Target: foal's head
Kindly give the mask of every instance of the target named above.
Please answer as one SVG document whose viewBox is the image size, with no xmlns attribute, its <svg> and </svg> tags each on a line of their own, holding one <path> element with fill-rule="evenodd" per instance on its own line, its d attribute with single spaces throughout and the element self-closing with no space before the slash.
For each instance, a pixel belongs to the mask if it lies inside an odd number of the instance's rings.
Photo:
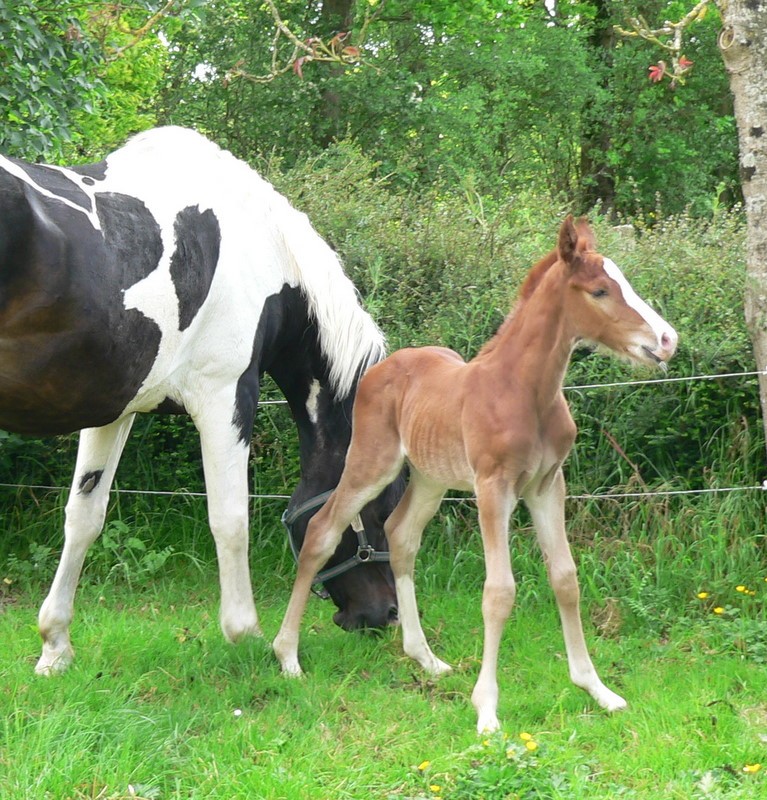
<svg viewBox="0 0 767 800">
<path fill-rule="evenodd" d="M 569 318 L 579 340 L 603 346 L 632 362 L 664 367 L 676 350 L 678 339 L 675 329 L 637 295 L 621 271 L 612 260 L 596 252 L 593 232 L 585 220 L 574 221 L 569 215 L 560 228 L 558 243 L 558 257 L 564 264 L 569 276 L 566 303 Z"/>
</svg>

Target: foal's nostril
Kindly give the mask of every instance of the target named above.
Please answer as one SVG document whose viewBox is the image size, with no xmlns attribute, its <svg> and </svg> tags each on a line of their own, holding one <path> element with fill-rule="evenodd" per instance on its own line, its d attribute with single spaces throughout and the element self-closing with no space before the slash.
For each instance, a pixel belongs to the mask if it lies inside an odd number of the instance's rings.
<svg viewBox="0 0 767 800">
<path fill-rule="evenodd" d="M 672 352 L 675 351 L 678 341 L 678 337 L 675 331 L 664 332 L 661 337 L 661 346 L 664 350 Z"/>
</svg>

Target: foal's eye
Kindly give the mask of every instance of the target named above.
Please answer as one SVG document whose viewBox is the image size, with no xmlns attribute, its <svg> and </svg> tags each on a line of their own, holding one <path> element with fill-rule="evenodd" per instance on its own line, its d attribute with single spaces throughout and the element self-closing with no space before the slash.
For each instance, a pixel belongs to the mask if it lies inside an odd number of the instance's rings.
<svg viewBox="0 0 767 800">
<path fill-rule="evenodd" d="M 598 299 L 607 296 L 608 293 L 607 289 L 602 288 L 594 290 L 591 294 L 593 297 Z"/>
</svg>

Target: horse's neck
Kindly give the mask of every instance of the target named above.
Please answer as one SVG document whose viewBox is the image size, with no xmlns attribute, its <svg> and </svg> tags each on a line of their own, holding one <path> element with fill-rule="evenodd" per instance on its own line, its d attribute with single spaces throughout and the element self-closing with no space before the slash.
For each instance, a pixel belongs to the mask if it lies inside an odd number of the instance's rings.
<svg viewBox="0 0 767 800">
<path fill-rule="evenodd" d="M 507 376 L 510 390 L 516 394 L 522 391 L 530 392 L 539 406 L 546 406 L 559 395 L 576 337 L 569 328 L 565 310 L 566 280 L 556 266 L 546 272 L 529 295 L 523 297 L 500 328 L 496 336 L 476 357 Z"/>
<path fill-rule="evenodd" d="M 302 484 L 308 493 L 318 493 L 335 487 L 340 477 L 351 436 L 352 398 L 336 401 L 326 383 L 322 384 L 320 395 L 315 394 L 318 384 L 311 381 L 308 397 L 305 391 L 300 391 L 292 397 L 286 394 L 299 437 L 299 459 Z"/>
</svg>

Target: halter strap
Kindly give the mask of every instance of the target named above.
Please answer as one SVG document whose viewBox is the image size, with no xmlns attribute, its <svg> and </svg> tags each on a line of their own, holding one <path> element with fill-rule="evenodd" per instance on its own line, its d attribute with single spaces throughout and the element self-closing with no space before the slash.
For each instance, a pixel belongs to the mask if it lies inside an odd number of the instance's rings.
<svg viewBox="0 0 767 800">
<path fill-rule="evenodd" d="M 377 551 L 368 541 L 360 515 L 357 515 L 350 525 L 357 535 L 358 545 L 356 553 L 336 566 L 321 571 L 315 577 L 315 583 L 321 583 L 339 576 L 360 564 L 374 562 L 390 562 L 390 555 L 388 551 Z M 306 500 L 291 511 L 285 510 L 282 515 L 281 520 L 286 530 L 291 551 L 297 562 L 300 548 L 296 544 L 293 530 L 293 526 L 297 520 L 307 512 L 321 507 L 328 499 L 334 490 L 329 490 Z"/>
</svg>

